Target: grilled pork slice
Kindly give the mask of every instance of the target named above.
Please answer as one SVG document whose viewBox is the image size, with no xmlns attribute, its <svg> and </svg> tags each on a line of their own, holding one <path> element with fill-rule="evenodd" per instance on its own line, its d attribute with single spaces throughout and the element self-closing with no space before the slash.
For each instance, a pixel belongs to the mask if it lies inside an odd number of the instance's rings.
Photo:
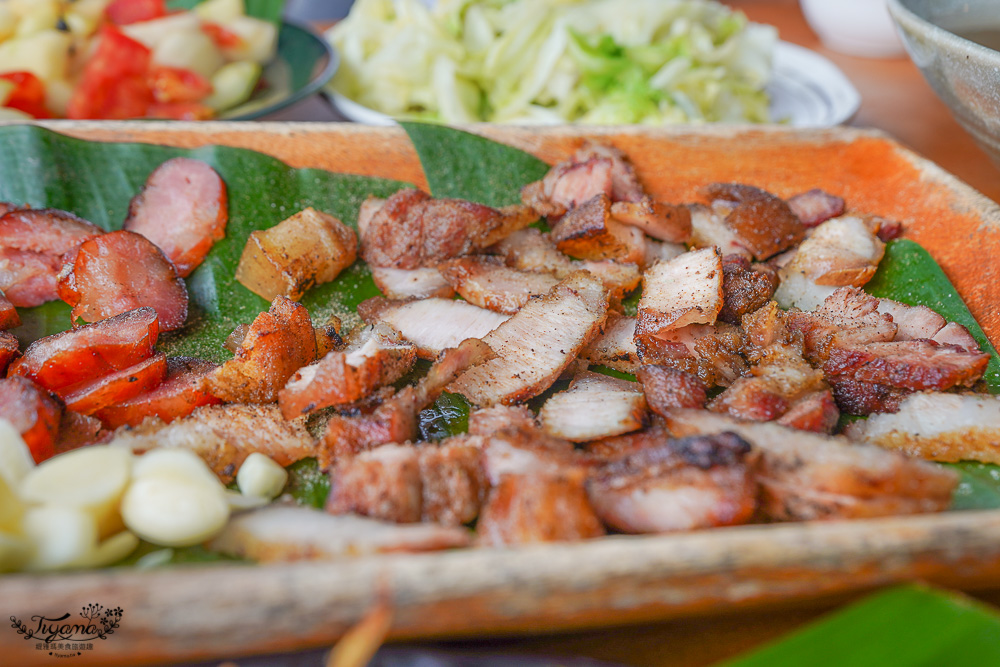
<svg viewBox="0 0 1000 667">
<path fill-rule="evenodd" d="M 112 443 L 140 453 L 160 447 L 176 447 L 188 449 L 201 456 L 213 471 L 225 482 L 231 481 L 242 463 L 250 453 L 257 452 L 265 454 L 284 467 L 304 458 L 316 455 L 316 444 L 306 429 L 304 420 L 286 421 L 276 406 L 267 405 L 231 404 L 199 407 L 189 415 L 166 423 L 156 418 L 150 418 L 136 427 L 127 427 L 116 430 Z"/>
<path fill-rule="evenodd" d="M 141 234 L 157 245 L 174 265 L 181 277 L 187 276 L 203 261 L 215 242 L 225 237 L 225 231 L 228 220 L 227 186 L 217 172 L 204 162 L 190 158 L 178 157 L 163 162 L 149 176 L 142 190 L 131 201 L 123 228 Z"/>
<path fill-rule="evenodd" d="M 42 462 L 55 454 L 55 443 L 64 407 L 40 386 L 28 378 L 20 377 L 9 377 L 0 380 L 0 418 L 9 421 L 25 442 L 36 463 Z"/>
<path fill-rule="evenodd" d="M 759 261 L 765 260 L 801 242 L 805 235 L 805 227 L 785 202 L 771 193 L 749 185 L 730 183 L 715 183 L 706 187 L 706 195 L 711 199 L 723 202 L 732 207 L 725 219 L 726 226 L 733 231 L 740 245 L 745 248 Z"/>
<path fill-rule="evenodd" d="M 0 290 L 0 331 L 4 331 L 10 329 L 20 326 L 21 322 L 20 318 L 15 307 L 5 296 Z"/>
<path fill-rule="evenodd" d="M 636 337 L 636 348 L 642 364 L 656 364 L 678 369 L 697 376 L 707 387 L 730 385 L 738 378 L 747 374 L 749 366 L 741 354 L 745 344 L 743 332 L 737 327 L 719 322 L 715 326 L 693 324 L 653 337 L 642 339 Z"/>
<path fill-rule="evenodd" d="M 204 378 L 218 366 L 214 363 L 200 359 L 188 357 L 171 357 L 166 359 L 167 372 L 164 381 L 155 388 L 139 395 L 134 398 L 103 407 L 95 414 L 107 428 L 115 428 L 125 425 L 136 426 L 148 417 L 156 417 L 166 422 L 188 415 L 197 407 L 218 403 L 219 399 L 207 393 L 204 389 Z"/>
<path fill-rule="evenodd" d="M 317 362 L 298 368 L 278 394 L 279 406 L 286 419 L 292 419 L 326 407 L 353 403 L 367 396 L 379 387 L 393 383 L 411 369 L 416 359 L 415 347 L 402 340 L 396 331 L 383 324 L 363 326 L 354 336 L 348 347 L 341 351 L 332 351 Z"/>
<path fill-rule="evenodd" d="M 896 414 L 878 414 L 851 424 L 844 432 L 849 438 L 900 451 L 913 456 L 940 461 L 974 460 L 991 463 L 1000 463 L 1000 399 L 991 395 L 926 392 L 913 394 L 903 399 Z"/>
<path fill-rule="evenodd" d="M 704 435 L 729 431 L 739 435 L 761 453 L 758 478 L 762 491 L 762 509 L 772 518 L 780 520 L 798 520 L 859 518 L 942 511 L 948 507 L 959 476 L 952 471 L 873 446 L 855 444 L 845 438 L 794 430 L 771 423 L 744 422 L 708 411 L 676 410 L 667 418 L 668 428 L 674 436 Z"/>
<path fill-rule="evenodd" d="M 803 334 L 804 354 L 811 363 L 821 363 L 826 360 L 834 347 L 846 345 L 891 341 L 896 335 L 898 328 L 890 315 L 879 312 L 879 300 L 865 293 L 859 288 L 844 287 L 837 290 L 823 301 L 821 306 L 814 312 L 789 312 L 784 319 L 789 329 Z"/>
<path fill-rule="evenodd" d="M 688 372 L 672 367 L 656 365 L 644 365 L 639 368 L 636 374 L 644 392 L 648 406 L 655 414 L 666 415 L 674 408 L 686 408 L 699 409 L 704 407 L 707 400 L 707 387 L 699 377 Z"/>
<path fill-rule="evenodd" d="M 831 388 L 803 395 L 776 421 L 778 424 L 792 428 L 808 431 L 831 434 L 835 430 L 840 418 L 840 411 Z"/>
<path fill-rule="evenodd" d="M 609 145 L 588 141 L 583 144 L 574 155 L 575 160 L 584 160 L 596 158 L 607 159 L 611 161 L 612 190 L 609 196 L 616 202 L 637 202 L 645 198 L 645 193 L 639 181 L 634 168 L 623 151 Z"/>
<path fill-rule="evenodd" d="M 156 310 L 147 307 L 138 309 L 98 322 L 40 339 L 28 346 L 23 355 L 12 363 L 8 370 L 8 376 L 22 375 L 31 379 L 50 391 L 57 392 L 67 387 L 124 369 L 152 356 L 159 331 Z"/>
<path fill-rule="evenodd" d="M 20 209 L 10 210 L 5 203 L 0 209 L 5 212 L 0 218 L 0 289 L 15 307 L 30 307 L 59 298 L 57 291 L 57 277 L 63 265 L 63 255 L 74 249 L 81 243 L 102 234 L 103 230 L 89 222 L 70 213 L 55 209 Z"/>
<path fill-rule="evenodd" d="M 513 232 L 529 225 L 539 217 L 528 207 L 518 206 L 495 209 L 482 205 L 457 199 L 434 199 L 419 190 L 404 189 L 391 196 L 369 220 L 362 235 L 362 256 L 370 266 L 410 269 L 435 265 L 446 259 L 470 254 L 494 244 Z"/>
<path fill-rule="evenodd" d="M 862 287 L 872 278 L 884 254 L 884 244 L 862 219 L 850 215 L 826 221 L 817 227 L 809 237 L 801 243 L 790 262 L 779 270 L 780 284 L 774 297 L 783 308 L 797 307 L 807 311 L 816 310 L 824 300 L 839 287 L 846 286 Z"/>
<path fill-rule="evenodd" d="M 539 420 L 544 431 L 552 436 L 575 442 L 583 442 L 621 434 L 641 428 L 646 412 L 646 402 L 640 384 L 587 371 L 576 375 L 567 390 L 555 394 L 546 401 L 539 413 Z"/>
<path fill-rule="evenodd" d="M 16 359 L 19 354 L 19 344 L 17 338 L 11 333 L 7 331 L 0 331 L 0 376 L 4 375 L 9 365 Z"/>
<path fill-rule="evenodd" d="M 647 238 L 645 255 L 641 266 L 646 269 L 659 261 L 668 261 L 688 251 L 685 245 L 666 242 L 660 242 Z"/>
<path fill-rule="evenodd" d="M 718 319 L 733 324 L 740 324 L 743 316 L 759 309 L 769 302 L 778 285 L 777 273 L 766 264 L 752 264 L 743 255 L 731 254 L 722 258 L 723 284 L 723 305 L 718 315 Z"/>
<path fill-rule="evenodd" d="M 416 347 L 418 357 L 434 359 L 444 350 L 455 347 L 462 341 L 471 338 L 482 339 L 508 319 L 506 315 L 500 314 L 461 301 L 437 298 L 400 302 L 396 302 L 374 297 L 362 303 L 358 310 L 360 316 L 368 323 L 380 323 L 391 328 Z"/>
<path fill-rule="evenodd" d="M 602 281 L 610 293 L 609 298 L 613 301 L 618 301 L 627 293 L 638 287 L 641 277 L 638 267 L 632 264 L 617 262 L 613 260 L 583 261 L 572 260 L 557 249 L 548 236 L 533 228 L 529 228 L 513 233 L 494 247 L 495 251 L 503 257 L 507 265 L 520 270 L 549 273 L 562 280 L 575 271 L 586 270 Z"/>
<path fill-rule="evenodd" d="M 507 267 L 500 258 L 491 256 L 470 256 L 446 261 L 438 267 L 444 280 L 468 302 L 480 307 L 502 313 L 513 314 L 526 304 L 531 297 L 546 294 L 558 281 L 557 277 L 546 273 L 523 271 Z"/>
<path fill-rule="evenodd" d="M 843 377 L 834 377 L 829 379 L 835 401 L 840 411 L 850 415 L 868 415 L 876 413 L 892 413 L 898 411 L 900 403 L 913 391 L 876 383 L 857 381 Z"/>
<path fill-rule="evenodd" d="M 418 413 L 431 405 L 451 382 L 469 367 L 482 363 L 494 356 L 489 346 L 477 339 L 468 339 L 451 349 L 445 350 L 423 378 L 416 385 L 406 387 L 388 397 L 370 413 L 352 416 L 333 415 L 327 423 L 319 456 L 320 465 L 326 470 L 340 457 L 350 455 L 387 443 L 398 443 L 416 439 L 418 435 Z"/>
<path fill-rule="evenodd" d="M 120 230 L 91 238 L 80 245 L 72 259 L 64 265 L 58 276 L 58 294 L 61 299 L 72 306 L 72 317 L 87 322 L 95 322 L 141 307 L 153 307 L 158 314 L 160 330 L 165 331 L 175 330 L 183 326 L 187 318 L 188 296 L 184 281 L 179 277 L 173 265 L 157 246 L 140 234 L 124 230 Z"/>
<path fill-rule="evenodd" d="M 687 253 L 667 262 L 658 263 L 647 270 L 643 277 L 643 291 L 639 302 L 635 336 L 637 340 L 656 338 L 690 324 L 713 324 L 723 304 L 723 277 L 721 256 L 716 248 L 707 248 Z"/>
<path fill-rule="evenodd" d="M 233 517 L 222 532 L 208 545 L 211 550 L 264 563 L 305 560 L 330 560 L 386 553 L 429 551 L 470 546 L 471 534 L 466 529 L 429 524 L 412 524 L 402 525 L 349 515 L 336 516 L 308 507 L 278 503 Z"/>
<path fill-rule="evenodd" d="M 331 472 L 331 491 L 325 509 L 334 514 L 353 513 L 399 523 L 424 521 L 457 526 L 473 521 L 478 514 L 487 486 L 481 459 L 481 436 L 459 436 L 447 440 L 438 445 L 386 444 L 338 461 Z"/>
<path fill-rule="evenodd" d="M 634 374 L 641 364 L 635 342 L 634 337 L 636 325 L 636 317 L 626 317 L 610 313 L 603 330 L 580 354 L 580 358 L 596 365 L 603 365 L 618 371 Z"/>
<path fill-rule="evenodd" d="M 598 280 L 585 273 L 574 273 L 556 285 L 548 294 L 525 305 L 520 311 L 482 339 L 497 354 L 496 358 L 469 369 L 449 387 L 449 391 L 463 394 L 474 404 L 488 406 L 500 403 L 508 404 L 522 401 L 537 395 L 549 387 L 576 356 L 597 334 L 607 315 L 608 304 L 604 287 Z"/>
<path fill-rule="evenodd" d="M 821 189 L 813 189 L 796 195 L 787 200 L 787 204 L 803 225 L 808 228 L 814 227 L 829 219 L 841 216 L 845 210 L 845 202 L 841 197 L 828 193 Z"/>
<path fill-rule="evenodd" d="M 370 267 L 373 279 L 376 285 L 385 297 L 396 300 L 414 298 L 422 299 L 433 297 L 450 298 L 454 296 L 455 290 L 438 268 L 428 267 L 407 270 L 382 267 Z"/>
<path fill-rule="evenodd" d="M 651 237 L 673 244 L 685 243 L 690 238 L 692 231 L 691 211 L 687 206 L 664 204 L 645 197 L 639 201 L 616 201 L 611 205 L 610 214 L 620 222 L 637 227 Z"/>
<path fill-rule="evenodd" d="M 878 299 L 878 311 L 891 316 L 897 327 L 897 331 L 893 340 L 900 341 L 923 339 L 932 340 L 937 343 L 957 345 L 971 352 L 979 352 L 979 347 L 975 340 L 964 326 L 953 322 L 949 323 L 941 316 L 925 306 L 910 306 L 888 299 Z"/>
<path fill-rule="evenodd" d="M 841 377 L 861 382 L 867 382 L 916 391 L 927 390 L 943 390 L 958 386 L 970 387 L 980 378 L 990 358 L 989 354 L 969 352 L 962 347 L 951 345 L 940 345 L 930 340 L 910 340 L 839 346 L 832 349 L 822 368 L 831 381 Z"/>
<path fill-rule="evenodd" d="M 640 264 L 645 260 L 645 236 L 639 228 L 624 224 L 611 216 L 611 201 L 606 195 L 600 194 L 572 209 L 558 220 L 552 229 L 551 238 L 561 252 L 578 259 L 595 260 L 612 259 L 627 263 Z"/>
<path fill-rule="evenodd" d="M 474 410 L 470 413 L 468 427 L 469 434 L 489 436 L 500 431 L 508 429 L 533 431 L 538 428 L 533 412 L 524 406 L 515 406 L 497 405 L 491 407 Z"/>
<path fill-rule="evenodd" d="M 280 390 L 298 369 L 314 361 L 316 357 L 316 336 L 307 311 L 302 305 L 280 296 L 275 298 L 267 312 L 261 313 L 254 319 L 233 358 L 206 376 L 206 388 L 210 394 L 226 402 L 267 403 L 277 400 Z"/>
<path fill-rule="evenodd" d="M 588 498 L 601 520 L 610 527 L 627 533 L 662 533 L 747 523 L 754 514 L 758 489 L 754 473 L 756 456 L 747 442 L 731 432 L 713 435 L 694 436 L 677 440 L 656 438 L 659 442 L 623 454 L 607 462 L 593 473 L 587 483 Z"/>
<path fill-rule="evenodd" d="M 745 257 L 749 260 L 753 258 L 751 252 L 743 246 L 739 236 L 725 223 L 725 216 L 728 212 L 728 208 L 717 210 L 701 204 L 692 204 L 688 207 L 691 215 L 692 229 L 690 243 L 694 248 L 704 248 L 717 247 L 723 255 L 738 254 Z"/>
</svg>

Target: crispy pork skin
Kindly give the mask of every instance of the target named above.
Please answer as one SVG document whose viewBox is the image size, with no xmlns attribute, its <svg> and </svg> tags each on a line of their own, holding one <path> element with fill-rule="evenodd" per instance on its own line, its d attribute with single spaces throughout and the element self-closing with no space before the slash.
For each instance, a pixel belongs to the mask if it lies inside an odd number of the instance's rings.
<svg viewBox="0 0 1000 667">
<path fill-rule="evenodd" d="M 747 249 L 757 261 L 764 260 L 801 242 L 805 235 L 805 228 L 793 211 L 784 201 L 769 192 L 753 186 L 733 183 L 714 183 L 704 190 L 710 199 L 724 202 L 732 207 L 725 219 L 726 225 L 735 233 L 740 245 Z"/>
<path fill-rule="evenodd" d="M 489 256 L 470 256 L 445 261 L 438 267 L 444 280 L 466 301 L 474 305 L 494 311 L 509 314 L 515 313 L 533 297 L 545 294 L 559 281 L 556 277 L 547 273 L 520 270 L 507 267 L 499 257 Z"/>
<path fill-rule="evenodd" d="M 769 517 L 780 520 L 801 520 L 859 518 L 941 511 L 949 506 L 959 476 L 952 471 L 873 446 L 855 444 L 845 438 L 795 430 L 770 423 L 745 422 L 706 411 L 676 410 L 667 417 L 668 429 L 676 436 L 702 435 L 729 431 L 738 435 L 760 451 L 759 480 L 762 490 L 762 508 Z"/>
<path fill-rule="evenodd" d="M 367 323 L 380 323 L 391 328 L 416 347 L 418 357 L 434 359 L 444 350 L 455 347 L 464 340 L 471 338 L 483 338 L 507 320 L 508 316 L 456 300 L 436 298 L 397 302 L 374 297 L 359 305 L 359 314 Z"/>
<path fill-rule="evenodd" d="M 751 264 L 743 255 L 731 254 L 722 258 L 723 284 L 723 305 L 718 315 L 718 319 L 733 324 L 739 324 L 743 316 L 760 308 L 769 302 L 778 285 L 777 273 L 766 264 Z"/>
<path fill-rule="evenodd" d="M 606 319 L 608 304 L 604 287 L 599 281 L 586 273 L 576 273 L 563 280 L 546 295 L 529 303 L 516 314 L 482 339 L 498 357 L 465 371 L 448 390 L 464 394 L 471 402 L 480 406 L 515 403 L 537 395 L 549 387 L 575 358 L 579 351 L 595 337 Z"/>
<path fill-rule="evenodd" d="M 587 484 L 588 497 L 597 514 L 608 527 L 628 533 L 663 533 L 746 523 L 754 514 L 758 489 L 754 473 L 756 456 L 747 442 L 731 432 L 712 435 L 664 440 L 658 444 L 626 452 L 610 460 L 592 473 Z"/>
<path fill-rule="evenodd" d="M 641 428 L 646 414 L 646 401 L 640 384 L 601 374 L 585 371 L 576 375 L 567 390 L 555 394 L 546 401 L 539 412 L 539 420 L 543 431 L 552 436 L 575 442 L 583 442 L 621 434 Z"/>
<path fill-rule="evenodd" d="M 228 202 L 226 185 L 218 173 L 208 164 L 191 158 L 177 157 L 164 162 L 150 174 L 142 191 L 132 199 L 123 228 L 141 234 L 157 245 L 174 265 L 181 278 L 189 275 L 204 259 L 215 242 L 225 237 L 225 231 L 228 220 Z"/>
<path fill-rule="evenodd" d="M 679 369 L 666 366 L 652 365 L 644 365 L 639 368 L 636 374 L 642 386 L 649 408 L 657 414 L 664 415 L 674 408 L 690 408 L 697 409 L 704 408 L 707 398 L 707 389 L 704 382 L 697 376 Z"/>
</svg>

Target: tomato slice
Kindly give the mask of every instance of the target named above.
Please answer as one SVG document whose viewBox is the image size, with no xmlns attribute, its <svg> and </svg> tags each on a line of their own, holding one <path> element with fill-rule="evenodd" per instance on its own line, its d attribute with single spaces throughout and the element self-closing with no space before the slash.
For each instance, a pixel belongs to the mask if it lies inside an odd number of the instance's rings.
<svg viewBox="0 0 1000 667">
<path fill-rule="evenodd" d="M 14 83 L 15 87 L 5 104 L 6 107 L 17 109 L 31 115 L 36 118 L 52 118 L 53 114 L 45 107 L 46 93 L 44 84 L 35 74 L 25 71 L 17 71 L 0 74 L 0 78 Z"/>
<path fill-rule="evenodd" d="M 197 102 L 203 99 L 214 91 L 211 83 L 205 78 L 196 72 L 188 69 L 162 66 L 153 66 L 149 73 L 149 78 L 155 103 L 174 103 Z"/>
<path fill-rule="evenodd" d="M 167 374 L 166 356 L 162 353 L 158 353 L 136 365 L 66 389 L 63 397 L 67 408 L 85 415 L 91 415 L 103 408 L 121 403 L 160 386 Z"/>
<path fill-rule="evenodd" d="M 10 421 L 26 443 L 37 464 L 55 454 L 55 442 L 63 409 L 61 405 L 44 390 L 31 380 L 23 377 L 12 377 L 0 380 L 0 417 Z"/>
<path fill-rule="evenodd" d="M 107 6 L 105 12 L 107 17 L 113 24 L 124 25 L 159 18 L 168 15 L 165 0 L 115 0 Z"/>
<path fill-rule="evenodd" d="M 216 23 L 208 22 L 203 22 L 200 29 L 211 38 L 217 47 L 221 49 L 229 49 L 241 47 L 244 43 L 243 38 L 220 25 Z"/>
<path fill-rule="evenodd" d="M 150 69 L 151 51 L 142 43 L 132 39 L 115 26 L 106 25 L 101 30 L 95 52 L 86 65 L 68 106 L 67 117 L 75 119 L 125 119 L 145 116 L 146 110 L 154 100 L 153 92 L 147 77 Z"/>
</svg>

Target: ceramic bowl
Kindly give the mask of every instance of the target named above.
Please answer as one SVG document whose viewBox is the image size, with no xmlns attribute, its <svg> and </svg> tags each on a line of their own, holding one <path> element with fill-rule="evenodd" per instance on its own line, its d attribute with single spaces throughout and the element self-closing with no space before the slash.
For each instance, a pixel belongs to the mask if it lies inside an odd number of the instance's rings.
<svg viewBox="0 0 1000 667">
<path fill-rule="evenodd" d="M 828 0 L 800 0 L 800 5 L 808 24 L 819 37 L 824 45 L 832 50 L 851 55 L 875 58 L 888 58 L 903 56 L 903 47 L 886 7 L 886 0 L 839 0 L 835 3 Z"/>
<path fill-rule="evenodd" d="M 1000 0 L 889 0 L 889 10 L 900 31 L 907 52 L 937 94 L 947 105 L 956 119 L 977 141 L 1000 166 L 1000 52 L 959 36 L 964 31 L 992 28 L 1000 32 Z"/>
</svg>

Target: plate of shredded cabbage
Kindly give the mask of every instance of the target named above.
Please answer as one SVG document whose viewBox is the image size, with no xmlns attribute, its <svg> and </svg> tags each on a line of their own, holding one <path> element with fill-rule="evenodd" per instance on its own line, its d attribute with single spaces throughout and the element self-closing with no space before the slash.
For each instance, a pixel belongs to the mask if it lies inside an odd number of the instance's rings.
<svg viewBox="0 0 1000 667">
<path fill-rule="evenodd" d="M 454 124 L 477 122 L 559 124 L 785 123 L 796 126 L 830 126 L 849 120 L 860 104 L 860 97 L 850 82 L 832 63 L 812 51 L 779 41 L 774 27 L 749 22 L 744 14 L 711 0 L 439 0 L 358 0 L 347 17 L 326 34 L 340 56 L 341 66 L 326 90 L 341 113 L 350 120 L 383 125 L 398 119 L 428 120 Z"/>
</svg>

